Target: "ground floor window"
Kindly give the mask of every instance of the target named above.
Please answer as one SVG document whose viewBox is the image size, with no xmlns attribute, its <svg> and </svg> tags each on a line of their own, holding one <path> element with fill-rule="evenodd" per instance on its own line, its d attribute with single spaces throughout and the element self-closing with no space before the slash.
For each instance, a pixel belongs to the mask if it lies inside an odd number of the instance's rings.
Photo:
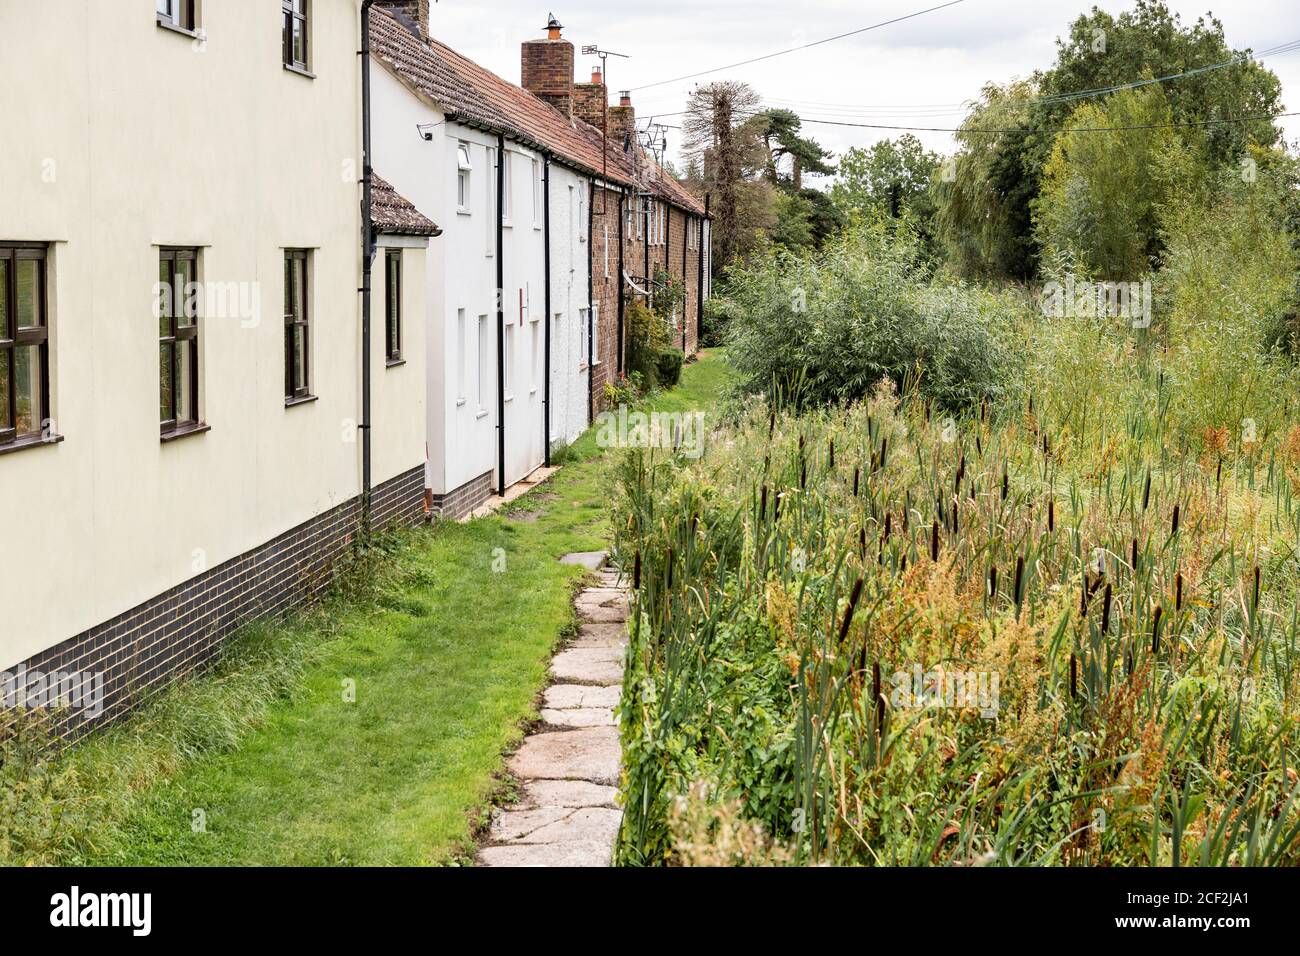
<svg viewBox="0 0 1300 956">
<path fill-rule="evenodd" d="M 199 368 L 199 331 L 197 269 L 198 251 L 190 248 L 163 248 L 159 255 L 158 315 L 159 321 L 160 427 L 163 435 L 198 424 Z"/>
<path fill-rule="evenodd" d="M 0 445 L 42 437 L 49 419 L 47 279 L 45 246 L 0 245 Z"/>
<path fill-rule="evenodd" d="M 308 252 L 304 250 L 286 250 L 284 267 L 285 389 L 286 402 L 310 398 L 310 308 L 308 278 Z"/>
<path fill-rule="evenodd" d="M 386 282 L 385 286 L 386 302 L 386 323 L 387 359 L 389 363 L 401 362 L 402 316 L 401 312 L 402 278 L 402 259 L 400 250 L 388 250 L 386 254 Z"/>
</svg>

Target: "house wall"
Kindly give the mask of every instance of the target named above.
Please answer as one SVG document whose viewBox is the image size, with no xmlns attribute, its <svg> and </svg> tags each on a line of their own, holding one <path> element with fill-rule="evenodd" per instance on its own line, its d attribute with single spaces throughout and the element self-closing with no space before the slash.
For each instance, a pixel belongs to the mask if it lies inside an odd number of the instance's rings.
<svg viewBox="0 0 1300 956">
<path fill-rule="evenodd" d="M 622 191 L 615 188 L 604 188 L 598 185 L 595 193 L 592 252 L 590 265 L 593 277 L 592 295 L 597 311 L 599 331 L 594 387 L 594 411 L 598 413 L 609 407 L 604 387 L 619 380 L 619 291 L 622 281 L 619 271 L 619 232 Z"/>
<path fill-rule="evenodd" d="M 354 511 L 360 488 L 359 193 L 359 87 L 357 65 L 359 2 L 317 3 L 311 25 L 313 80 L 282 68 L 280 10 L 256 0 L 201 4 L 206 44 L 157 26 L 150 6 L 70 0 L 61 4 L 0 4 L 0 36 L 11 38 L 0 61 L 5 143 L 0 155 L 0 240 L 49 241 L 51 412 L 60 443 L 0 456 L 5 541 L 23 545 L 0 547 L 0 667 L 9 667 L 57 646 L 75 651 L 104 623 L 157 603 L 272 541 L 285 541 L 285 560 L 308 564 L 323 554 L 324 566 L 355 528 Z M 248 292 L 251 314 L 205 314 L 201 321 L 201 416 L 212 429 L 168 444 L 159 443 L 157 323 L 152 314 L 159 245 L 201 246 L 200 278 L 207 283 L 241 283 Z M 375 484 L 398 489 L 393 514 L 409 518 L 419 507 L 405 477 L 424 463 L 423 435 L 399 422 L 403 406 L 418 399 L 424 372 L 422 355 L 394 373 L 383 369 L 382 310 L 377 311 L 373 447 Z M 289 408 L 284 403 L 283 250 L 311 248 L 312 402 Z M 134 659 L 133 674 L 155 680 L 195 660 L 173 605 L 142 634 L 129 631 L 114 660 Z M 233 595 L 216 605 L 208 594 L 187 619 L 215 643 L 247 615 Z M 145 671 L 140 656 L 150 635 L 176 644 Z M 240 573 L 232 587 L 240 600 L 260 587 L 254 576 Z M 287 606 L 310 594 L 290 588 Z M 309 525 L 320 534 L 291 536 Z"/>
<path fill-rule="evenodd" d="M 588 276 L 591 265 L 585 226 L 579 219 L 586 213 L 588 199 L 584 197 L 590 187 L 590 180 L 553 161 L 550 165 L 551 245 L 551 266 L 552 284 L 550 317 L 552 342 L 551 369 L 551 410 L 550 437 L 553 444 L 574 442 L 587 427 L 589 394 L 587 356 L 587 322 L 583 314 L 588 305 Z"/>
</svg>

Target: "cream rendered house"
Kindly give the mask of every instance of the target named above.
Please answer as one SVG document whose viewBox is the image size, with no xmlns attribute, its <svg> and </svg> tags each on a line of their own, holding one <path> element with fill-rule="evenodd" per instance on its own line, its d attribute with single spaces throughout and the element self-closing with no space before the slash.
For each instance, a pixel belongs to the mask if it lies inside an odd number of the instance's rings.
<svg viewBox="0 0 1300 956">
<path fill-rule="evenodd" d="M 0 107 L 6 136 L 0 159 L 0 502 L 0 671 L 64 669 L 103 677 L 106 719 L 121 713 L 168 679 L 207 660 L 234 626 L 310 599 L 329 579 L 324 572 L 357 532 L 362 500 L 361 184 L 360 0 L 65 0 L 0 4 Z M 374 276 L 370 375 L 371 509 L 375 523 L 421 519 L 426 451 L 425 250 L 437 229 L 390 189 L 383 194 Z M 83 720 L 72 714 L 63 728 L 74 733 Z"/>
</svg>

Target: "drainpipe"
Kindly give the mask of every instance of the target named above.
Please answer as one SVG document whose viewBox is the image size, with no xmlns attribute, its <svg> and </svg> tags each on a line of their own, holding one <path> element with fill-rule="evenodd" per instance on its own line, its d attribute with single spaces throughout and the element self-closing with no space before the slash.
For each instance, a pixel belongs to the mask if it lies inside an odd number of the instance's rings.
<svg viewBox="0 0 1300 956">
<path fill-rule="evenodd" d="M 648 309 L 651 305 L 653 285 L 650 267 L 651 217 L 651 212 L 653 200 L 647 195 L 645 204 L 644 217 L 644 264 L 646 288 L 646 303 Z"/>
<path fill-rule="evenodd" d="M 504 165 L 507 160 L 504 135 L 499 133 L 497 137 L 497 198 L 496 209 L 497 213 L 496 234 L 497 334 L 498 416 L 498 496 L 504 496 L 505 484 L 506 451 L 504 414 L 505 410 L 505 391 L 504 374 L 505 364 L 504 321 L 504 273 L 503 254 L 505 185 Z"/>
<path fill-rule="evenodd" d="M 375 252 L 375 243 L 373 227 L 371 124 L 370 57 L 370 35 L 369 12 L 375 0 L 364 0 L 361 9 L 361 43 L 362 125 L 363 190 L 362 213 L 362 406 L 360 427 L 362 442 L 362 532 L 368 534 L 371 524 L 371 323 L 372 271 Z"/>
<path fill-rule="evenodd" d="M 589 393 L 588 398 L 588 425 L 594 421 L 594 380 L 597 357 L 594 350 L 595 309 L 593 307 L 592 252 L 594 248 L 593 226 L 594 222 L 594 182 L 589 179 L 589 191 L 587 237 L 588 252 L 587 259 L 588 339 L 588 353 L 589 357 L 588 372 Z"/>
<path fill-rule="evenodd" d="M 626 194 L 620 189 L 618 208 L 618 328 L 618 370 L 620 377 L 624 373 L 625 361 L 624 322 L 625 300 L 625 289 L 624 232 L 624 206 L 626 199 Z"/>
<path fill-rule="evenodd" d="M 687 351 L 687 305 L 689 297 L 688 268 L 689 225 L 690 221 L 689 213 L 683 211 L 683 220 L 682 269 L 683 291 L 682 318 L 683 349 L 684 355 Z"/>
<path fill-rule="evenodd" d="M 552 293 L 550 184 L 550 169 L 551 159 L 549 154 L 545 154 L 543 159 L 544 243 L 544 332 L 544 466 L 549 467 L 551 463 L 550 441 L 551 357 Z"/>
<path fill-rule="evenodd" d="M 704 218 L 699 221 L 699 259 L 697 295 L 697 343 L 702 335 L 703 312 L 705 295 L 705 279 L 704 275 L 705 251 L 704 229 L 709 219 L 710 195 L 706 193 Z"/>
</svg>

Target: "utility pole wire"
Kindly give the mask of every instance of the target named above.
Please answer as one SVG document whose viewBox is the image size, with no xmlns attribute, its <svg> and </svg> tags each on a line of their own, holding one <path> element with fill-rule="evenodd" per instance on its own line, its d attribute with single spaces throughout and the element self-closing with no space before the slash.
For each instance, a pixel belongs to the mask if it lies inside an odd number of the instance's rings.
<svg viewBox="0 0 1300 956">
<path fill-rule="evenodd" d="M 632 88 L 633 92 L 695 78 L 767 60 L 839 40 L 910 19 L 965 2 L 965 0 L 951 0 L 945 3 L 841 34 L 766 55 L 716 68 Z"/>
</svg>

